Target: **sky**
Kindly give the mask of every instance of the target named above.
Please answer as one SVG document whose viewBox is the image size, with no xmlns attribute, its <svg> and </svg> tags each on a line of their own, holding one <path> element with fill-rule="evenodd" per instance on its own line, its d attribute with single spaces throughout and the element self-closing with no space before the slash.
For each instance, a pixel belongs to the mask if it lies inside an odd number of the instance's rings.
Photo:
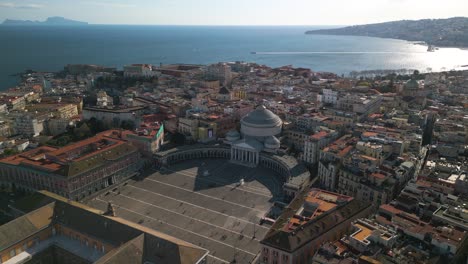
<svg viewBox="0 0 468 264">
<path fill-rule="evenodd" d="M 354 25 L 406 19 L 439 18 L 445 18 L 457 16 L 468 16 L 468 0 L 319 0 L 174 0 L 0 0 L 0 21 L 7 19 L 43 20 L 51 16 L 61 16 L 71 19 L 85 21 L 94 24 L 127 24 L 150 25 Z"/>
</svg>

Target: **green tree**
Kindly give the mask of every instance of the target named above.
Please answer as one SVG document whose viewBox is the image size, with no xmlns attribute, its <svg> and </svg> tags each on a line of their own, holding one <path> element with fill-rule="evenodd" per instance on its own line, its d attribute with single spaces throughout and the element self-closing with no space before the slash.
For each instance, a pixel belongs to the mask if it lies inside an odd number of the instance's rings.
<svg viewBox="0 0 468 264">
<path fill-rule="evenodd" d="M 135 128 L 135 122 L 131 120 L 125 120 L 123 121 L 122 122 L 120 127 L 123 129 L 130 130 L 136 129 Z"/>
<path fill-rule="evenodd" d="M 178 145 L 182 145 L 184 144 L 186 139 L 185 135 L 182 134 L 178 132 L 176 132 L 176 133 L 172 135 L 172 139 L 171 140 L 174 144 Z"/>
</svg>

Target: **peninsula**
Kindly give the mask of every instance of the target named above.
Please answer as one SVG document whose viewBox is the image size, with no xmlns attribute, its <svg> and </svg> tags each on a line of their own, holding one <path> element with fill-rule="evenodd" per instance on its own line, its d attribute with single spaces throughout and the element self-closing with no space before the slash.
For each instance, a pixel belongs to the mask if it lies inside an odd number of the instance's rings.
<svg viewBox="0 0 468 264">
<path fill-rule="evenodd" d="M 421 41 L 430 45 L 434 45 L 444 47 L 468 47 L 468 18 L 464 17 L 452 17 L 454 18 L 442 19 L 405 20 L 381 23 L 362 25 L 358 25 L 332 29 L 309 30 L 305 34 L 336 35 L 365 36 L 373 37 L 389 38 L 413 41 Z"/>
<path fill-rule="evenodd" d="M 53 25 L 61 25 L 59 26 L 66 25 L 88 25 L 88 23 L 86 22 L 79 21 L 68 19 L 67 19 L 63 17 L 55 16 L 57 17 L 49 17 L 44 21 L 19 20 L 6 19 L 1 25 L 38 25 L 42 26 Z"/>
</svg>

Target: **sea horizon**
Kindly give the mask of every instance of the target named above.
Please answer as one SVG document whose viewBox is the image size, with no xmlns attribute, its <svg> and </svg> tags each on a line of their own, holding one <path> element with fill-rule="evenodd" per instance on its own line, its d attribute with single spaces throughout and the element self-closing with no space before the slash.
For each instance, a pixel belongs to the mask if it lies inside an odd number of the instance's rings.
<svg viewBox="0 0 468 264">
<path fill-rule="evenodd" d="M 293 25 L 136 25 L 91 24 L 74 26 L 30 25 L 4 25 L 0 27 L 0 55 L 6 63 L 0 66 L 0 91 L 15 86 L 18 80 L 14 75 L 29 69 L 39 71 L 58 71 L 68 64 L 96 64 L 120 69 L 125 65 L 134 63 L 165 64 L 183 63 L 194 64 L 207 64 L 225 61 L 242 61 L 258 63 L 273 67 L 288 65 L 307 68 L 320 72 L 330 72 L 347 75 L 352 71 L 414 69 L 422 71 L 435 71 L 455 69 L 461 65 L 466 65 L 468 61 L 468 50 L 457 48 L 441 48 L 435 52 L 428 53 L 425 47 L 409 41 L 369 37 L 321 35 L 305 35 L 306 30 L 319 29 L 327 26 Z"/>
</svg>

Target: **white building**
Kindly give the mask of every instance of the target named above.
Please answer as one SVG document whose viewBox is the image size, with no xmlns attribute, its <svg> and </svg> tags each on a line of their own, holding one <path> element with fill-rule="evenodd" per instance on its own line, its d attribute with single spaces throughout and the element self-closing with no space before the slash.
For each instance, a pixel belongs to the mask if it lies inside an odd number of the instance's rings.
<svg viewBox="0 0 468 264">
<path fill-rule="evenodd" d="M 108 94 L 104 91 L 99 91 L 97 94 L 97 101 L 96 105 L 99 107 L 102 107 L 113 106 L 113 98 L 107 95 Z"/>
<path fill-rule="evenodd" d="M 349 245 L 360 252 L 365 252 L 369 250 L 372 244 L 376 244 L 381 245 L 387 248 L 391 248 L 396 242 L 397 238 L 397 234 L 396 230 L 381 225 L 374 221 L 367 219 L 363 218 L 355 221 L 352 226 L 355 231 L 348 237 Z"/>
<path fill-rule="evenodd" d="M 44 130 L 43 121 L 44 120 L 40 120 L 32 115 L 26 114 L 16 117 L 14 123 L 14 130 L 16 134 L 18 134 L 26 136 L 33 136 L 31 137 L 39 136 L 42 131 Z"/>
<path fill-rule="evenodd" d="M 133 65 L 128 65 L 124 66 L 124 77 L 128 78 L 129 77 L 137 77 L 150 78 L 158 75 L 157 71 L 153 71 L 153 66 L 150 64 L 131 64 Z"/>
<path fill-rule="evenodd" d="M 319 101 L 320 101 L 325 104 L 332 104 L 334 107 L 337 103 L 338 97 L 339 92 L 331 89 L 325 89 L 325 88 L 321 90 L 323 94 L 319 97 Z"/>
<path fill-rule="evenodd" d="M 344 111 L 356 113 L 356 114 L 366 116 L 379 110 L 382 103 L 382 98 L 380 95 L 370 96 L 362 94 L 348 94 L 340 97 L 337 103 L 337 108 Z"/>
<path fill-rule="evenodd" d="M 210 79 L 213 79 L 218 80 L 224 84 L 222 85 L 227 85 L 231 83 L 232 77 L 231 67 L 228 64 L 224 63 L 220 63 L 216 64 L 213 64 L 208 66 L 206 70 L 206 77 Z"/>
<path fill-rule="evenodd" d="M 7 104 L 0 104 L 0 113 L 7 113 L 8 111 L 8 109 Z"/>
<path fill-rule="evenodd" d="M 314 164 L 318 162 L 319 158 L 320 150 L 322 149 L 333 141 L 338 137 L 338 133 L 333 130 L 328 131 L 320 131 L 310 136 L 306 139 L 304 143 L 304 147 L 302 159 L 307 163 Z"/>
<path fill-rule="evenodd" d="M 123 121 L 133 121 L 137 127 L 139 126 L 140 118 L 144 111 L 146 107 L 142 106 L 134 106 L 136 107 L 119 108 L 111 109 L 92 107 L 87 107 L 83 109 L 83 119 L 88 120 L 94 118 L 101 121 L 106 125 L 113 127 L 119 127 Z"/>
</svg>

